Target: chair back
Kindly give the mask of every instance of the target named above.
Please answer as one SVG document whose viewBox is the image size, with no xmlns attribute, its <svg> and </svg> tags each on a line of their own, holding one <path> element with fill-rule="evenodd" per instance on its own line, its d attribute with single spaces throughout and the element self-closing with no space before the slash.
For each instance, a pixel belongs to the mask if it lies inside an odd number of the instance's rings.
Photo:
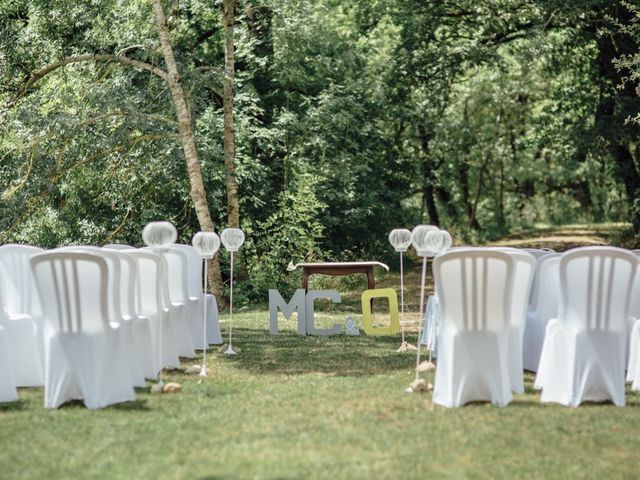
<svg viewBox="0 0 640 480">
<path fill-rule="evenodd" d="M 631 324 L 636 320 L 640 319 L 640 268 L 638 268 L 634 281 L 632 289 L 633 293 L 631 297 L 629 309 L 629 320 Z M 640 250 L 636 249 L 631 251 L 640 261 Z"/>
<path fill-rule="evenodd" d="M 69 246 L 59 248 L 53 251 L 70 252 L 85 252 L 92 253 L 105 259 L 109 268 L 108 281 L 107 296 L 110 307 L 110 311 L 113 315 L 112 320 L 120 321 L 123 315 L 123 307 L 126 291 L 123 290 L 122 280 L 123 274 L 122 261 L 117 251 L 106 250 L 95 246 L 77 245 L 79 246 Z"/>
<path fill-rule="evenodd" d="M 560 284 L 560 298 L 558 315 L 567 325 L 590 330 L 606 330 L 627 331 L 627 318 L 633 282 L 637 271 L 638 261 L 637 257 L 629 251 L 613 247 L 583 247 L 566 252 L 560 260 L 559 268 Z"/>
<path fill-rule="evenodd" d="M 181 303 L 186 304 L 189 296 L 188 287 L 188 260 L 187 256 L 182 250 L 169 247 L 165 253 L 165 258 L 167 263 L 168 273 L 168 285 L 169 295 L 172 302 Z"/>
<path fill-rule="evenodd" d="M 101 330 L 109 327 L 109 314 L 107 294 L 107 288 L 109 267 L 106 260 L 95 253 L 70 251 L 54 251 L 36 255 L 31 258 L 30 263 L 45 314 L 45 322 L 49 322 L 58 331 L 72 333 Z"/>
<path fill-rule="evenodd" d="M 165 305 L 163 289 L 164 263 L 159 255 L 150 251 L 134 250 L 130 250 L 125 252 L 132 257 L 136 264 L 137 274 L 135 280 L 135 303 L 137 312 L 143 315 L 151 313 L 159 313 Z"/>
<path fill-rule="evenodd" d="M 546 255 L 556 253 L 553 249 L 549 248 L 523 248 L 525 249 L 520 249 L 532 255 L 537 259 L 538 259 Z"/>
<path fill-rule="evenodd" d="M 510 318 L 511 324 L 517 326 L 524 327 L 532 286 L 538 263 L 535 256 L 522 249 L 512 248 L 505 247 L 496 249 L 510 255 L 515 260 L 514 273 L 514 280 L 512 292 Z"/>
<path fill-rule="evenodd" d="M 102 248 L 110 250 L 130 250 L 135 249 L 135 247 L 125 244 L 107 244 L 102 247 Z"/>
<path fill-rule="evenodd" d="M 558 312 L 558 306 L 560 294 L 560 283 L 559 268 L 561 253 L 556 253 L 543 256 L 539 260 L 535 281 L 537 292 L 535 300 L 530 309 L 539 319 L 548 320 L 556 317 Z"/>
<path fill-rule="evenodd" d="M 555 254 L 556 252 L 549 248 L 536 249 L 534 248 L 526 248 L 522 250 L 532 255 L 536 258 L 539 267 L 539 265 L 541 260 L 550 254 Z M 537 281 L 537 268 L 534 276 L 534 280 L 532 286 L 531 291 L 528 302 L 529 308 L 533 307 L 537 300 L 539 283 Z"/>
<path fill-rule="evenodd" d="M 118 302 L 118 312 L 124 318 L 132 318 L 136 316 L 135 291 L 135 287 L 137 279 L 137 264 L 134 258 L 124 249 L 109 249 L 103 248 L 92 247 L 97 254 L 102 255 L 110 261 L 118 265 L 114 270 L 112 286 L 114 290 L 114 297 Z"/>
<path fill-rule="evenodd" d="M 434 278 L 441 307 L 444 328 L 453 328 L 463 331 L 500 331 L 510 323 L 512 289 L 514 281 L 515 259 L 509 254 L 492 248 L 476 248 L 451 252 L 439 256 L 434 259 Z"/>
<path fill-rule="evenodd" d="M 0 247 L 0 283 L 2 290 L 2 295 L 0 296 L 1 306 L 8 315 L 28 314 L 32 311 L 32 306 L 34 285 L 30 265 L 30 260 L 32 256 L 43 252 L 42 248 L 26 245 L 8 244 Z"/>
<path fill-rule="evenodd" d="M 187 287 L 188 295 L 193 298 L 201 298 L 203 295 L 203 260 L 195 248 L 191 245 L 179 244 L 174 244 L 169 247 L 172 250 L 178 250 L 182 252 L 186 255 L 187 263 Z"/>
<path fill-rule="evenodd" d="M 128 253 L 124 250 L 118 250 L 116 253 L 120 260 L 120 272 L 121 276 L 119 285 L 120 289 L 120 295 L 122 315 L 127 317 L 134 318 L 137 313 L 135 297 L 135 292 L 138 275 L 138 268 L 137 263 L 133 256 Z"/>
</svg>

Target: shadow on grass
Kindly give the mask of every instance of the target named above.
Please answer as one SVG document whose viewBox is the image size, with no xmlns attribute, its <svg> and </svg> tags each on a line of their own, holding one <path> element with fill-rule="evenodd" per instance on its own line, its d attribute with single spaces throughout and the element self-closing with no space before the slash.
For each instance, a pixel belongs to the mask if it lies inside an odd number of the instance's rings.
<svg viewBox="0 0 640 480">
<path fill-rule="evenodd" d="M 27 408 L 27 402 L 20 399 L 12 402 L 0 403 L 0 412 L 22 411 Z"/>
<path fill-rule="evenodd" d="M 338 376 L 358 376 L 384 374 L 394 370 L 410 370 L 415 361 L 415 355 L 407 353 L 396 353 L 400 341 L 398 336 L 352 337 L 341 335 L 330 337 L 301 337 L 292 332 L 282 332 L 276 336 L 272 336 L 266 331 L 239 328 L 234 330 L 234 343 L 240 347 L 242 354 L 228 359 L 236 366 L 258 374 L 281 374 L 294 375 L 312 373 L 332 374 Z"/>
<path fill-rule="evenodd" d="M 103 409 L 111 410 L 124 411 L 150 411 L 148 406 L 146 400 L 137 399 L 137 400 L 119 403 L 107 406 Z M 67 409 L 87 409 L 83 401 L 84 400 L 73 400 L 66 402 L 59 407 L 60 410 Z"/>
</svg>

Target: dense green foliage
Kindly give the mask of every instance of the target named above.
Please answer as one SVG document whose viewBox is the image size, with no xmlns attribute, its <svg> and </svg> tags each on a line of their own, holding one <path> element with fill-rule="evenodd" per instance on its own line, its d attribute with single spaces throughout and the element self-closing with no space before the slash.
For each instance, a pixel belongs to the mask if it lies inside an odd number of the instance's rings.
<svg viewBox="0 0 640 480">
<path fill-rule="evenodd" d="M 244 272 L 256 295 L 264 295 L 265 287 L 288 281 L 284 267 L 289 261 L 383 257 L 392 254 L 385 241 L 389 229 L 424 222 L 440 224 L 467 241 L 488 238 L 538 222 L 608 221 L 629 220 L 640 227 L 639 137 L 640 19 L 637 6 L 618 0 L 548 0 L 470 1 L 378 0 L 351 2 L 340 0 L 243 0 L 237 5 L 235 102 L 236 156 L 242 227 L 248 234 Z M 137 244 L 143 223 L 160 217 L 174 221 L 184 242 L 198 229 L 167 85 L 151 73 L 113 62 L 70 63 L 22 91 L 25 80 L 42 67 L 76 54 L 115 54 L 162 66 L 150 4 L 143 0 L 0 0 L 0 242 L 17 241 L 49 246 L 120 241 Z M 216 225 L 224 228 L 227 216 L 222 137 L 222 82 L 223 49 L 220 1 L 180 0 L 167 4 L 172 40 L 190 100 L 209 203 Z"/>
</svg>

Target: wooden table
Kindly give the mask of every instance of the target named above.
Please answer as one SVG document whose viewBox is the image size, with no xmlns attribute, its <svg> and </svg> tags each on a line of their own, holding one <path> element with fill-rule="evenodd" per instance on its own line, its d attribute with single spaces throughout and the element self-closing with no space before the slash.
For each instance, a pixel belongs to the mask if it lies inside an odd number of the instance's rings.
<svg viewBox="0 0 640 480">
<path fill-rule="evenodd" d="M 380 262 L 370 261 L 362 262 L 338 262 L 316 263 L 301 263 L 289 266 L 288 270 L 294 270 L 300 267 L 303 269 L 302 282 L 302 288 L 307 292 L 308 288 L 309 277 L 314 274 L 319 274 L 335 276 L 341 276 L 359 273 L 367 274 L 368 285 L 368 289 L 375 289 L 374 267 L 378 266 L 383 268 L 388 271 L 390 267 Z"/>
</svg>

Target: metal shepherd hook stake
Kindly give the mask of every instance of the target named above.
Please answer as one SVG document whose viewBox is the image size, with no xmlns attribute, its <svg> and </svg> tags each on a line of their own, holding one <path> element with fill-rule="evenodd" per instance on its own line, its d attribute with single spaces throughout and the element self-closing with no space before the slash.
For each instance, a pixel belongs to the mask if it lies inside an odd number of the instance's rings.
<svg viewBox="0 0 640 480">
<path fill-rule="evenodd" d="M 425 292 L 424 294 L 428 257 L 433 257 L 445 252 L 450 248 L 452 240 L 449 233 L 434 226 L 421 225 L 414 228 L 412 232 L 412 243 L 418 255 L 423 257 L 423 264 L 421 280 L 420 306 L 418 335 L 416 349 L 417 350 L 416 359 L 415 379 L 411 386 L 407 389 L 408 392 L 425 391 L 430 388 L 424 381 L 419 379 L 420 367 L 420 351 L 425 302 L 424 301 Z M 428 371 L 435 369 L 431 362 L 431 354 L 428 366 L 427 364 Z"/>
<path fill-rule="evenodd" d="M 395 229 L 390 232 L 388 239 L 390 243 L 400 255 L 400 283 L 401 305 L 401 316 L 400 320 L 401 332 L 401 338 L 402 342 L 399 351 L 406 351 L 408 346 L 405 341 L 404 320 L 404 292 L 403 269 L 403 252 L 406 252 L 411 243 L 411 231 L 404 229 Z"/>
<path fill-rule="evenodd" d="M 228 355 L 236 355 L 236 353 L 232 347 L 232 332 L 233 310 L 233 273 L 234 268 L 233 261 L 233 253 L 238 251 L 243 244 L 245 239 L 245 235 L 240 229 L 234 228 L 226 228 L 221 235 L 221 240 L 225 248 L 230 254 L 230 308 L 229 331 L 229 342 L 227 350 L 224 353 Z"/>
<path fill-rule="evenodd" d="M 208 343 L 207 338 L 207 287 L 208 277 L 207 272 L 208 264 L 208 260 L 213 259 L 220 246 L 220 239 L 216 233 L 212 232 L 197 232 L 192 239 L 192 246 L 198 251 L 204 262 L 204 272 L 203 311 L 203 357 L 201 369 L 199 375 L 203 377 L 207 377 L 206 360 L 206 356 Z"/>
<path fill-rule="evenodd" d="M 142 237 L 145 244 L 162 257 L 161 268 L 161 281 L 165 283 L 167 274 L 165 266 L 164 255 L 167 248 L 177 240 L 177 232 L 175 226 L 167 221 L 161 221 L 159 222 L 151 222 L 146 225 L 142 232 Z M 159 362 L 158 385 L 161 389 L 164 385 L 163 378 L 162 352 L 163 332 L 163 321 L 160 316 L 158 324 L 158 350 Z"/>
</svg>

